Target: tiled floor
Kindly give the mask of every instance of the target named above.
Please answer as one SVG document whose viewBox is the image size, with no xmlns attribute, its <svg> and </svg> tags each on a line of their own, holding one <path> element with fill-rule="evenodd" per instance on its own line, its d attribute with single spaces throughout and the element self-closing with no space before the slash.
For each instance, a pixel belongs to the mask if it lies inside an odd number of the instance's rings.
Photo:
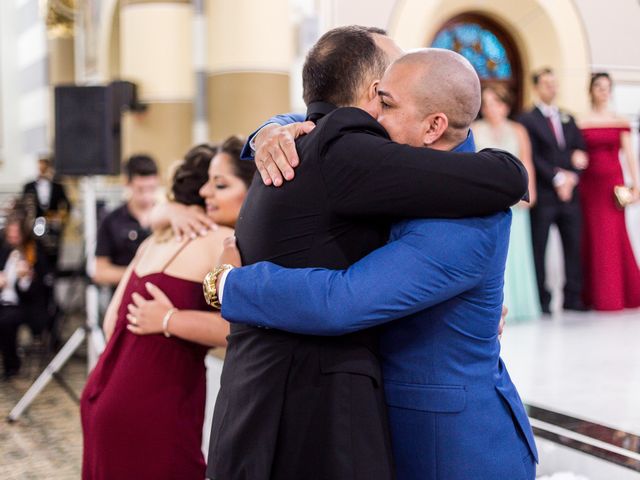
<svg viewBox="0 0 640 480">
<path fill-rule="evenodd" d="M 640 435 L 640 357 L 638 353 L 640 338 L 640 310 L 612 314 L 565 314 L 523 325 L 507 325 L 502 341 L 503 346 L 502 355 L 513 380 L 524 400 L 551 409 Z"/>
<path fill-rule="evenodd" d="M 8 383 L 0 383 L 0 478 L 4 480 L 50 479 L 61 480 L 74 480 L 80 478 L 82 443 L 78 409 L 77 405 L 63 389 L 54 381 L 50 383 L 32 405 L 15 424 L 5 423 L 6 416 L 31 383 L 29 377 L 21 377 Z M 80 392 L 85 380 L 85 363 L 79 359 L 72 359 L 62 372 L 64 378 L 76 392 Z"/>
<path fill-rule="evenodd" d="M 28 371 L 16 379 L 0 384 L 0 480 L 75 480 L 81 478 L 82 438 L 78 405 L 66 391 L 55 381 L 51 381 L 26 412 L 14 423 L 6 423 L 5 418 L 31 384 L 34 375 L 40 372 L 39 366 L 33 365 Z M 206 361 L 208 369 L 208 390 L 206 422 L 204 426 L 203 447 L 206 453 L 215 397 L 219 388 L 222 361 L 213 356 L 208 356 Z M 79 396 L 86 379 L 86 366 L 82 351 L 78 356 L 71 359 L 60 374 L 71 389 Z"/>
<path fill-rule="evenodd" d="M 621 429 L 640 434 L 640 356 L 637 352 L 640 335 L 640 310 L 618 314 L 567 314 L 523 325 L 507 325 L 503 340 L 503 356 L 513 379 L 525 401 Z M 15 425 L 0 422 L 0 480 L 34 479 L 69 480 L 80 478 L 81 434 L 77 405 L 58 384 L 52 381 Z M 0 416 L 4 418 L 30 384 L 29 378 L 23 377 L 8 383 L 0 383 Z M 63 376 L 76 392 L 80 392 L 85 380 L 85 365 L 81 357 L 72 359 L 63 372 Z M 217 362 L 210 370 L 219 374 L 220 368 Z M 211 385 L 216 385 L 211 373 Z M 593 480 L 601 477 L 589 477 Z"/>
</svg>

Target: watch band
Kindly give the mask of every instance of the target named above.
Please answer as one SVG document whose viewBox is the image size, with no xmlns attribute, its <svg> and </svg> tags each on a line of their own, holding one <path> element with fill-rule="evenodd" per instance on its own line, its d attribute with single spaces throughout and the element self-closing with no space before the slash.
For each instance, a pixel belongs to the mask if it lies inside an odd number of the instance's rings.
<svg viewBox="0 0 640 480">
<path fill-rule="evenodd" d="M 203 292 L 205 300 L 209 305 L 216 309 L 221 309 L 221 305 L 216 284 L 219 276 L 224 272 L 235 268 L 229 264 L 224 264 L 219 266 L 207 274 L 203 282 Z"/>
</svg>

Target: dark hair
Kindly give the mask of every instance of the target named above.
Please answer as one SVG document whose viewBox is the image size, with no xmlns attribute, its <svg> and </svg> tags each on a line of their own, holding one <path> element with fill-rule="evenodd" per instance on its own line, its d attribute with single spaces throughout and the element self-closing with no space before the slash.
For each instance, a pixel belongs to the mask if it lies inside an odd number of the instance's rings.
<svg viewBox="0 0 640 480">
<path fill-rule="evenodd" d="M 317 101 L 321 101 L 331 103 L 337 106 L 346 106 L 354 104 L 360 89 L 365 81 L 372 77 L 381 78 L 389 62 L 386 54 L 377 45 L 372 34 L 386 34 L 382 29 L 358 26 L 353 25 L 333 29 L 324 34 L 311 49 L 307 55 L 303 69 L 303 98 L 306 104 Z"/>
<path fill-rule="evenodd" d="M 38 162 L 43 162 L 49 164 L 47 165 L 52 165 L 54 161 L 53 156 L 51 155 L 46 154 L 42 154 L 38 156 Z"/>
<path fill-rule="evenodd" d="M 552 69 L 549 67 L 543 67 L 543 68 L 536 70 L 532 75 L 532 80 L 534 85 L 538 85 L 540 79 L 543 75 L 552 74 L 554 73 Z"/>
<path fill-rule="evenodd" d="M 593 89 L 594 85 L 597 80 L 601 78 L 606 78 L 612 85 L 612 80 L 610 74 L 606 72 L 596 72 L 591 75 L 590 83 L 589 88 L 589 93 L 591 93 Z"/>
<path fill-rule="evenodd" d="M 205 203 L 203 198 L 199 194 L 199 190 L 208 181 L 208 171 L 211 160 L 217 152 L 217 148 L 208 144 L 201 144 L 194 147 L 186 153 L 184 160 L 174 172 L 171 190 L 173 200 L 184 205 L 198 205 L 204 207 Z"/>
<path fill-rule="evenodd" d="M 251 185 L 256 169 L 254 161 L 250 160 L 242 160 L 240 157 L 245 141 L 237 136 L 231 136 L 224 141 L 219 150 L 220 153 L 224 153 L 230 156 L 232 160 L 231 164 L 235 175 L 243 181 L 248 188 Z"/>
<path fill-rule="evenodd" d="M 151 156 L 141 154 L 130 156 L 124 166 L 125 175 L 126 174 L 129 182 L 135 176 L 153 176 L 158 174 L 158 168 L 156 163 Z"/>
<path fill-rule="evenodd" d="M 19 228 L 20 234 L 22 238 L 22 243 L 23 245 L 32 239 L 32 231 L 28 223 L 28 221 L 24 213 L 20 211 L 14 211 L 9 214 L 6 219 L 4 226 L 5 232 L 9 225 L 17 225 Z"/>
<path fill-rule="evenodd" d="M 500 101 L 506 105 L 511 109 L 513 107 L 514 99 L 513 93 L 505 86 L 501 84 L 497 84 L 491 83 L 492 84 L 487 84 L 482 87 L 481 92 L 482 94 L 486 91 L 492 91 Z"/>
</svg>

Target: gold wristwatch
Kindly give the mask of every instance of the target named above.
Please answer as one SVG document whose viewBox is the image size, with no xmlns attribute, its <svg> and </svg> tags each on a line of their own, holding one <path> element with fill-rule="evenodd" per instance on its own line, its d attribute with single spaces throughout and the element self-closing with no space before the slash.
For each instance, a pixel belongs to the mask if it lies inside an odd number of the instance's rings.
<svg viewBox="0 0 640 480">
<path fill-rule="evenodd" d="M 219 266 L 207 274 L 203 282 L 203 291 L 205 300 L 207 304 L 218 310 L 221 309 L 221 304 L 219 299 L 218 292 L 216 285 L 219 277 L 223 272 L 233 269 L 234 267 L 229 264 L 224 264 Z"/>
</svg>

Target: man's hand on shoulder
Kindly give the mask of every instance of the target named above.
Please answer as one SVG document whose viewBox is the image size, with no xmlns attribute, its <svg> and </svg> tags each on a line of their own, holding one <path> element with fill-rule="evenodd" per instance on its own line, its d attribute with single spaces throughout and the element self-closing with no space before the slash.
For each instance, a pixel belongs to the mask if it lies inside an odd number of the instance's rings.
<svg viewBox="0 0 640 480">
<path fill-rule="evenodd" d="M 174 202 L 168 202 L 155 206 L 150 215 L 152 230 L 156 232 L 168 227 L 172 229 L 177 242 L 182 242 L 183 238 L 189 238 L 194 239 L 199 236 L 205 236 L 210 231 L 214 231 L 219 227 L 204 213 L 200 207 L 194 206 L 188 206 Z"/>
<path fill-rule="evenodd" d="M 290 181 L 295 177 L 294 168 L 300 164 L 295 145 L 295 139 L 312 131 L 316 127 L 312 121 L 294 123 L 284 126 L 273 124 L 265 126 L 256 136 L 254 142 L 256 147 L 255 158 L 255 163 L 265 185 L 273 185 L 277 187 L 282 186 L 285 180 Z"/>
</svg>

